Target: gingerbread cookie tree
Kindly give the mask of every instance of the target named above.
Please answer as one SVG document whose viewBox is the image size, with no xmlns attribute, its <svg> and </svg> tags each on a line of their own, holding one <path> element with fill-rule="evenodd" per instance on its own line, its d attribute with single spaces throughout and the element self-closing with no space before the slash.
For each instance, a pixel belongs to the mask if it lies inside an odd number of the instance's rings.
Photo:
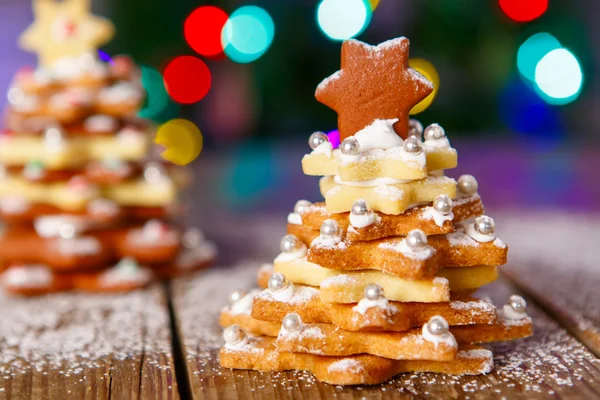
<svg viewBox="0 0 600 400">
<path fill-rule="evenodd" d="M 0 238 L 0 269 L 5 269 L 0 279 L 3 289 L 14 293 L 32 295 L 62 290 L 115 291 L 136 289 L 160 278 L 167 278 L 203 267 L 214 259 L 215 249 L 197 229 L 182 229 L 176 221 L 183 208 L 178 202 L 178 193 L 188 178 L 185 172 L 150 156 L 154 128 L 150 122 L 135 117 L 144 100 L 139 71 L 129 58 L 118 55 L 109 64 L 99 60 L 96 47 L 109 40 L 113 32 L 112 23 L 89 14 L 89 0 L 34 0 L 35 23 L 21 36 L 22 47 L 38 52 L 39 66 L 34 69 L 23 69 L 16 74 L 8 93 L 9 105 L 5 113 L 4 126 L 0 140 L 0 217 L 7 225 Z"/>
<path fill-rule="evenodd" d="M 508 246 L 495 236 L 495 220 L 484 215 L 484 207 L 477 192 L 478 184 L 473 176 L 463 174 L 457 182 L 443 173 L 457 166 L 457 156 L 440 125 L 433 124 L 424 129 L 418 121 L 408 119 L 409 110 L 432 90 L 430 82 L 408 66 L 408 39 L 398 38 L 374 47 L 351 39 L 342 45 L 342 69 L 319 85 L 316 98 L 337 111 L 343 143 L 335 150 L 324 134 L 315 132 L 308 141 L 312 150 L 301 162 L 306 175 L 321 176 L 320 187 L 325 203 L 298 202 L 288 218 L 288 233 L 281 242 L 281 255 L 259 271 L 258 285 L 267 289 L 233 293 L 221 316 L 225 342 L 219 358 L 224 367 L 267 371 L 310 370 L 320 381 L 342 385 L 380 383 L 401 372 L 435 372 L 460 375 L 489 373 L 493 366 L 493 354 L 479 344 L 529 337 L 533 329 L 522 298 L 513 295 L 501 311 L 489 302 L 472 296 L 476 289 L 497 279 L 497 267 L 506 262 Z"/>
</svg>

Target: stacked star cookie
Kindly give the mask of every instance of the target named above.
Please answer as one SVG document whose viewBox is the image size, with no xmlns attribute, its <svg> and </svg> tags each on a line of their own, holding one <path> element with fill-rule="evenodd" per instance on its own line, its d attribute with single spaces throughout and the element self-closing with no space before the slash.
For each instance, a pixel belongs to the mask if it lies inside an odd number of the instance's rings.
<svg viewBox="0 0 600 400">
<path fill-rule="evenodd" d="M 37 20 L 24 36 L 31 49 L 39 51 L 40 64 L 37 68 L 19 71 L 11 84 L 0 143 L 0 218 L 7 224 L 0 238 L 0 286 L 9 292 L 30 295 L 73 289 L 89 291 L 119 291 L 136 289 L 161 278 L 166 278 L 206 266 L 215 256 L 215 246 L 206 241 L 198 229 L 184 229 L 176 222 L 183 209 L 178 200 L 179 192 L 189 179 L 186 172 L 164 163 L 157 156 L 151 156 L 153 124 L 135 117 L 144 100 L 144 92 L 140 82 L 140 72 L 128 57 L 116 57 L 109 63 L 99 61 L 96 51 L 73 54 L 74 47 L 92 50 L 95 39 L 107 22 L 101 19 L 98 28 L 94 23 L 99 19 L 82 12 L 90 4 L 83 0 L 35 0 L 34 7 Z"/>
<path fill-rule="evenodd" d="M 374 47 L 353 40 L 342 44 L 342 70 L 323 82 L 317 89 L 317 98 L 337 110 L 342 144 L 336 150 L 322 132 L 311 135 L 309 142 L 312 151 L 302 159 L 304 174 L 321 176 L 320 187 L 325 203 L 298 202 L 288 218 L 288 233 L 281 242 L 281 255 L 259 271 L 258 285 L 267 289 L 233 293 L 220 318 L 226 343 L 219 356 L 224 367 L 267 371 L 304 370 L 312 372 L 321 381 L 337 385 L 377 384 L 403 372 L 434 372 L 458 375 L 487 373 L 493 368 L 493 354 L 480 344 L 528 337 L 532 331 L 531 320 L 525 312 L 525 300 L 514 295 L 500 311 L 492 303 L 475 297 L 473 291 L 497 279 L 497 267 L 506 262 L 508 246 L 496 237 L 494 219 L 484 215 L 484 207 L 477 192 L 478 184 L 473 176 L 463 174 L 457 182 L 444 174 L 457 165 L 457 153 L 450 144 L 441 125 L 433 124 L 424 129 L 418 121 L 408 119 L 408 111 L 428 94 L 432 87 L 422 76 L 408 67 L 408 41 L 402 37 Z"/>
</svg>

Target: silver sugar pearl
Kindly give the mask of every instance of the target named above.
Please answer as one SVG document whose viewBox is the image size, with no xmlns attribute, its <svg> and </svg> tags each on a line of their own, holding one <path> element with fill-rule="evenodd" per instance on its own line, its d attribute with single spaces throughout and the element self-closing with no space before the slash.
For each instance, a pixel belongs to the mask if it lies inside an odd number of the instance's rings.
<svg viewBox="0 0 600 400">
<path fill-rule="evenodd" d="M 495 221 L 490 217 L 484 215 L 476 218 L 474 223 L 474 227 L 475 231 L 483 235 L 490 235 L 494 234 L 495 230 Z"/>
<path fill-rule="evenodd" d="M 427 245 L 428 241 L 427 242 L 427 237 L 423 231 L 419 229 L 412 229 L 407 235 L 405 239 L 407 244 L 411 249 L 418 250 L 423 248 Z"/>
<path fill-rule="evenodd" d="M 302 243 L 296 236 L 289 234 L 283 237 L 280 243 L 280 249 L 282 253 L 291 253 L 300 250 L 302 246 Z"/>
<path fill-rule="evenodd" d="M 329 141 L 327 135 L 322 132 L 315 132 L 309 136 L 309 145 L 312 150 L 315 150 L 317 147 L 326 142 Z"/>
<path fill-rule="evenodd" d="M 306 200 L 301 200 L 297 201 L 294 207 L 294 213 L 301 213 L 307 208 L 311 206 L 312 204 L 310 201 Z"/>
<path fill-rule="evenodd" d="M 439 140 L 444 138 L 445 136 L 445 130 L 438 124 L 435 123 L 430 125 L 424 130 L 424 137 L 426 141 L 429 140 Z"/>
<path fill-rule="evenodd" d="M 330 219 L 326 219 L 322 224 L 320 228 L 320 235 L 330 237 L 335 237 L 339 236 L 341 232 L 338 223 L 334 220 Z"/>
<path fill-rule="evenodd" d="M 75 228 L 72 224 L 65 222 L 59 226 L 59 236 L 64 239 L 70 239 L 76 236 L 76 232 Z"/>
<path fill-rule="evenodd" d="M 409 122 L 409 126 L 408 137 L 414 136 L 418 138 L 419 139 L 421 139 L 424 130 L 423 126 L 420 121 L 419 121 L 415 119 L 410 119 Z"/>
<path fill-rule="evenodd" d="M 228 327 L 223 331 L 223 337 L 226 343 L 226 344 L 235 345 L 241 343 L 246 337 L 244 332 L 239 325 L 232 325 Z"/>
<path fill-rule="evenodd" d="M 244 297 L 247 295 L 246 291 L 240 289 L 233 291 L 229 296 L 229 303 L 232 305 L 236 303 Z"/>
<path fill-rule="evenodd" d="M 197 228 L 193 227 L 187 229 L 183 234 L 181 238 L 181 242 L 184 247 L 188 249 L 196 249 L 202 244 L 204 240 L 204 236 L 201 230 Z"/>
<path fill-rule="evenodd" d="M 353 137 L 349 137 L 345 139 L 341 142 L 340 149 L 342 153 L 342 154 L 346 155 L 355 156 L 360 154 L 360 146 L 358 140 Z"/>
<path fill-rule="evenodd" d="M 369 209 L 367 203 L 364 199 L 358 199 L 353 205 L 351 210 L 352 214 L 359 216 L 367 215 L 369 211 Z"/>
<path fill-rule="evenodd" d="M 508 302 L 509 306 L 515 311 L 519 313 L 525 313 L 526 311 L 526 302 L 524 298 L 518 295 L 511 295 Z"/>
<path fill-rule="evenodd" d="M 275 292 L 280 291 L 286 288 L 288 288 L 287 287 L 289 283 L 287 279 L 283 274 L 279 273 L 273 273 L 269 279 L 268 283 L 268 287 L 270 291 Z"/>
<path fill-rule="evenodd" d="M 163 167 L 158 163 L 154 162 L 150 162 L 145 165 L 143 174 L 145 180 L 151 183 L 155 183 L 162 180 L 166 177 L 166 173 Z"/>
<path fill-rule="evenodd" d="M 433 205 L 434 209 L 442 214 L 446 215 L 450 213 L 452 211 L 453 203 L 449 196 L 445 195 L 440 195 L 436 197 L 437 198 L 433 201 Z"/>
<path fill-rule="evenodd" d="M 282 328 L 289 332 L 299 332 L 302 330 L 303 324 L 301 317 L 296 313 L 290 313 L 285 316 L 282 321 Z"/>
<path fill-rule="evenodd" d="M 467 195 L 471 195 L 476 193 L 478 189 L 478 183 L 475 177 L 471 175 L 463 175 L 458 179 L 457 186 L 460 192 Z"/>
<path fill-rule="evenodd" d="M 420 139 L 414 136 L 410 136 L 404 141 L 403 146 L 404 151 L 411 154 L 417 154 L 421 153 L 422 149 L 421 143 Z"/>
<path fill-rule="evenodd" d="M 364 297 L 369 300 L 375 301 L 380 299 L 384 296 L 383 292 L 383 288 L 380 285 L 376 284 L 371 284 L 367 286 L 366 287 L 364 293 Z"/>
<path fill-rule="evenodd" d="M 448 323 L 444 317 L 438 316 L 432 316 L 427 323 L 427 329 L 431 334 L 436 336 L 445 334 L 449 331 L 449 327 Z"/>
</svg>

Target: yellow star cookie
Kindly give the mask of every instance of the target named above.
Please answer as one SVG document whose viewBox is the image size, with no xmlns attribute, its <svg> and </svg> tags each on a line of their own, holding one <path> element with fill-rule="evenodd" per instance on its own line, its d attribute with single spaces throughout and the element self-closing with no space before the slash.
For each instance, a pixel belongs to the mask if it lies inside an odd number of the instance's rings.
<svg viewBox="0 0 600 400">
<path fill-rule="evenodd" d="M 326 202 L 327 210 L 331 213 L 349 212 L 357 199 L 364 199 L 372 210 L 386 214 L 399 215 L 414 204 L 433 201 L 437 196 L 444 194 L 452 198 L 456 197 L 456 181 L 447 177 L 431 177 L 406 183 L 392 184 L 384 184 L 368 187 L 336 183 L 333 177 L 328 176 L 320 179 L 320 190 Z"/>
<path fill-rule="evenodd" d="M 90 0 L 33 0 L 34 23 L 21 35 L 19 42 L 23 49 L 37 53 L 39 64 L 43 66 L 50 66 L 60 59 L 67 57 L 76 57 L 88 53 L 96 53 L 98 47 L 108 42 L 114 36 L 114 27 L 111 22 L 106 19 L 92 15 L 91 10 Z"/>
</svg>

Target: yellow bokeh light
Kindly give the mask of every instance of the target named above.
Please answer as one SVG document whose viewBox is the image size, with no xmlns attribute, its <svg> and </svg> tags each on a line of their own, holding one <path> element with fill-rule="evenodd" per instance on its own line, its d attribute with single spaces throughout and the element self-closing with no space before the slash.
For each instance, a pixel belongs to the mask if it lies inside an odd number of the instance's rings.
<svg viewBox="0 0 600 400">
<path fill-rule="evenodd" d="M 380 2 L 380 0 L 368 0 L 369 4 L 370 4 L 371 8 L 372 11 L 376 9 Z"/>
<path fill-rule="evenodd" d="M 155 143 L 164 147 L 166 149 L 160 154 L 164 159 L 178 165 L 184 165 L 188 164 L 198 157 L 202 149 L 203 143 L 203 137 L 198 127 L 190 121 L 183 119 L 174 119 L 165 123 L 159 127 L 155 139 Z"/>
<path fill-rule="evenodd" d="M 429 61 L 419 58 L 409 59 L 409 65 L 420 73 L 433 83 L 434 87 L 433 91 L 428 96 L 415 106 L 411 109 L 410 114 L 413 115 L 420 113 L 427 109 L 433 101 L 439 89 L 440 79 L 437 71 L 433 65 Z"/>
</svg>

